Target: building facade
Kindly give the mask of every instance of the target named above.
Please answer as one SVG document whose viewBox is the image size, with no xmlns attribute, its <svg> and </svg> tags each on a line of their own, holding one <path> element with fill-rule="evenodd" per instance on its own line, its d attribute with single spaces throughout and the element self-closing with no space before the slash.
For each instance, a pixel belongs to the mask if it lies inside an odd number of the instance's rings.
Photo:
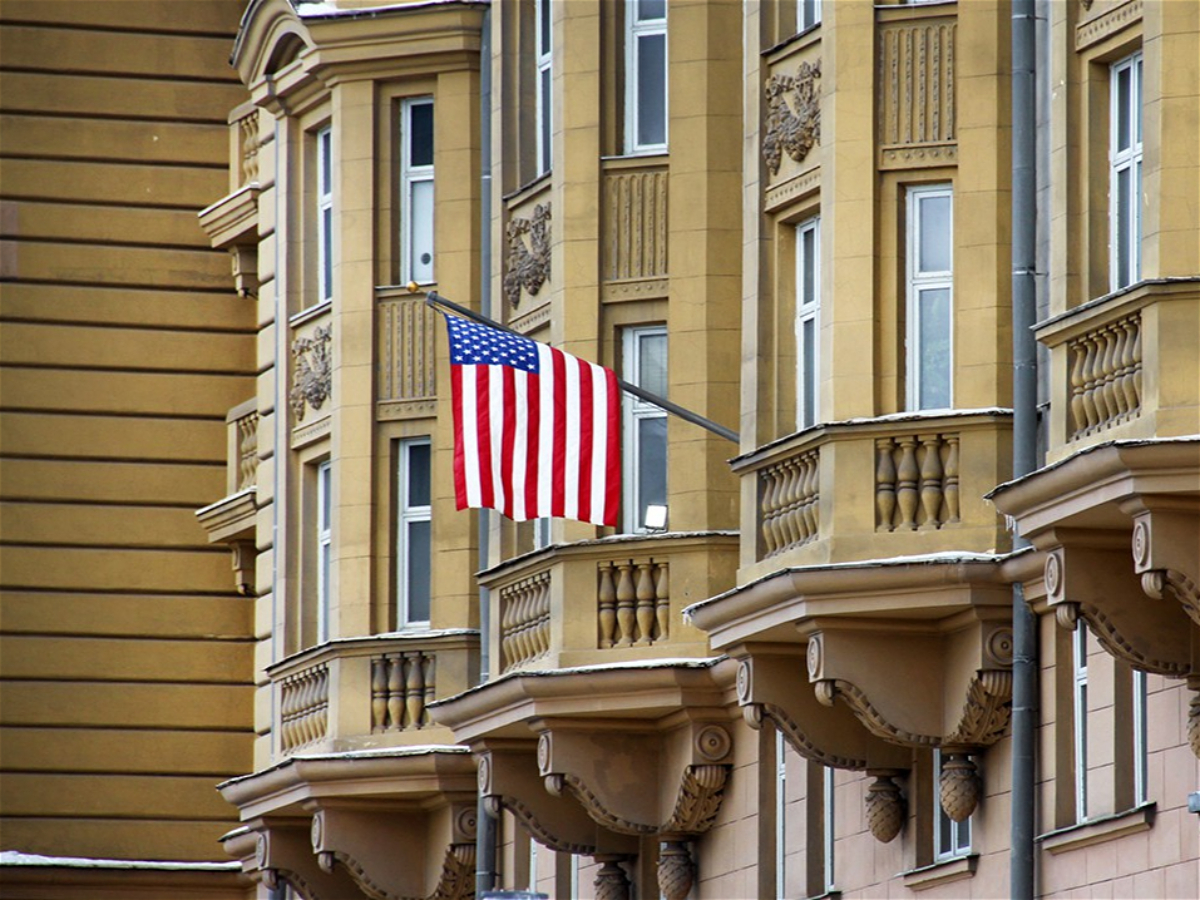
<svg viewBox="0 0 1200 900">
<path fill-rule="evenodd" d="M 155 379 L 203 425 L 177 442 L 130 377 L 103 389 L 107 413 L 153 417 L 144 435 L 114 426 L 158 479 L 171 467 L 148 447 L 218 447 L 188 486 L 191 558 L 233 566 L 212 583 L 162 558 L 173 587 L 81 580 L 21 574 L 34 543 L 47 561 L 75 559 L 87 513 L 34 503 L 58 476 L 15 468 L 54 454 L 36 419 L 81 414 L 37 373 L 89 358 L 83 334 L 15 335 L 71 303 L 71 327 L 129 326 L 77 292 L 62 246 L 37 270 L 39 196 L 7 187 L 27 157 L 72 158 L 49 130 L 56 94 L 33 95 L 4 132 L 6 231 L 15 249 L 5 286 L 5 385 L 5 436 L 6 666 L 5 730 L 5 883 L 42 897 L 69 868 L 30 855 L 192 862 L 198 890 L 264 898 L 467 897 L 494 887 L 571 898 L 1194 896 L 1200 891 L 1200 164 L 1200 5 L 1169 0 L 866 2 L 862 0 L 412 0 L 251 0 L 228 41 L 215 25 L 144 65 L 233 64 L 202 91 L 228 134 L 228 179 L 195 201 L 176 184 L 170 205 L 200 213 L 186 242 L 205 262 L 210 314 L 192 349 L 157 347 L 172 375 L 220 369 L 220 385 Z M 435 294 L 591 361 L 718 424 L 712 431 L 629 395 L 622 400 L 622 519 L 616 528 L 455 509 L 449 358 Z M 160 668 L 153 614 L 130 609 L 117 656 L 82 669 L 120 610 L 48 610 L 47 595 L 196 592 L 234 618 L 218 643 L 169 620 L 201 657 L 171 681 L 171 705 L 226 713 L 238 754 L 207 761 L 159 742 L 161 785 L 194 776 L 214 791 L 176 802 L 225 825 L 202 850 L 131 830 L 119 845 L 75 836 L 98 794 L 54 804 L 52 785 L 82 782 L 103 752 L 46 753 L 71 738 L 36 730 L 58 684 Z M 1014 392 L 1014 271 L 1031 279 L 1038 398 Z M 33 55 L 4 73 L 12 85 L 37 66 L 25 30 L 64 28 L 43 6 L 5 1 L 6 42 Z M 138 550 L 169 553 L 168 525 L 125 508 L 102 533 L 146 531 Z M 1032 106 L 1014 102 L 1014 29 L 1037 74 Z M 53 725 L 115 728 L 122 714 L 92 704 Z M 140 793 L 123 750 L 121 775 L 105 782 L 117 805 Z M 1013 220 L 1013 196 L 1034 172 L 1033 223 Z M 111 137 L 114 158 L 145 159 L 127 133 Z M 1023 270 L 1013 233 L 1032 233 L 1036 264 Z M 193 283 L 174 266 L 155 289 L 186 292 Z M 1032 885 L 1018 884 L 1013 857 L 1031 856 Z M 223 684 L 240 703 L 187 693 Z M 1033 808 L 1031 839 L 1020 838 L 1023 797 Z M 164 742 L 190 725 L 163 719 Z M 1037 134 L 1027 153 L 1012 132 Z"/>
</svg>

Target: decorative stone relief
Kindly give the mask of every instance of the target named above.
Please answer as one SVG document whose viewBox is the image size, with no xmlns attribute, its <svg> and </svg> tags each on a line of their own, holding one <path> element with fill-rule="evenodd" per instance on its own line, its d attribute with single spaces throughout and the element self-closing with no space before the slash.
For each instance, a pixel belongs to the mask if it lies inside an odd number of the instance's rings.
<svg viewBox="0 0 1200 900">
<path fill-rule="evenodd" d="M 636 280 L 657 280 L 667 277 L 668 174 L 665 168 L 607 171 L 603 181 L 602 271 L 606 282 Z"/>
<path fill-rule="evenodd" d="M 599 855 L 593 858 L 601 865 L 594 880 L 595 894 L 596 900 L 630 900 L 631 894 L 631 884 L 625 870 L 620 864 L 623 857 Z"/>
<path fill-rule="evenodd" d="M 821 60 L 814 63 L 801 63 L 795 76 L 772 74 L 765 87 L 765 96 L 768 107 L 762 152 L 767 165 L 772 174 L 778 174 L 784 152 L 796 162 L 802 162 L 814 146 L 820 144 L 820 99 L 817 83 L 821 77 Z M 790 106 L 788 100 L 789 95 L 792 99 Z"/>
<path fill-rule="evenodd" d="M 880 31 L 877 57 L 878 111 L 879 138 L 886 168 L 896 163 L 913 166 L 943 164 L 953 161 L 953 154 L 946 156 L 956 139 L 955 76 L 956 60 L 956 26 L 953 21 L 942 19 L 889 24 Z M 905 148 L 891 159 L 887 148 Z"/>
<path fill-rule="evenodd" d="M 522 289 L 535 297 L 550 276 L 551 266 L 549 223 L 551 219 L 551 203 L 535 205 L 531 219 L 512 217 L 506 228 L 507 254 L 503 286 L 505 294 L 511 306 L 515 308 L 519 303 Z M 528 235 L 528 247 L 524 241 Z"/>
<path fill-rule="evenodd" d="M 299 337 L 292 343 L 292 354 L 294 362 L 294 379 L 289 399 L 296 421 L 303 420 L 309 407 L 319 411 L 331 394 L 332 369 L 331 346 L 332 325 L 316 327 L 311 337 Z"/>
<path fill-rule="evenodd" d="M 659 892 L 667 900 L 684 900 L 690 892 L 695 879 L 695 868 L 686 844 L 681 841 L 666 841 L 661 844 L 657 871 Z"/>
<path fill-rule="evenodd" d="M 728 774 L 728 767 L 721 765 L 688 766 L 685 770 L 675 808 L 670 819 L 659 831 L 666 833 L 696 834 L 706 832 L 715 820 L 720 807 Z"/>
<path fill-rule="evenodd" d="M 954 821 L 960 823 L 967 820 L 975 810 L 982 792 L 982 788 L 976 765 L 965 753 L 945 753 L 942 759 L 939 798 L 943 811 Z"/>
</svg>

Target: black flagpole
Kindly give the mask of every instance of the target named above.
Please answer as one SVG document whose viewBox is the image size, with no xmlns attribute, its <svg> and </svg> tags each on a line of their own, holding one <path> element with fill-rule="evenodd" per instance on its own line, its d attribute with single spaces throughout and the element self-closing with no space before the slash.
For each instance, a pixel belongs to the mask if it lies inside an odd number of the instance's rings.
<svg viewBox="0 0 1200 900">
<path fill-rule="evenodd" d="M 622 390 L 684 419 L 736 444 L 740 443 L 739 434 L 703 416 L 618 377 L 618 384 Z M 440 306 L 461 316 L 487 326 L 527 338 L 527 336 L 482 314 L 447 299 L 434 291 L 426 293 L 425 304 L 432 306 Z M 411 293 L 418 293 L 419 287 L 415 282 L 411 282 L 406 286 Z"/>
</svg>

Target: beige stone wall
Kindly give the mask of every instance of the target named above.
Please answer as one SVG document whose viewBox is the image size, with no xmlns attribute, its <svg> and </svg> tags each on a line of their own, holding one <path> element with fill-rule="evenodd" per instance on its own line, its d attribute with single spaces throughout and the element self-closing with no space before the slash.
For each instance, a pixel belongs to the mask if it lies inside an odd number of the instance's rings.
<svg viewBox="0 0 1200 900">
<path fill-rule="evenodd" d="M 150 860 L 222 860 L 217 838 L 237 820 L 213 789 L 214 782 L 248 769 L 252 696 L 251 601 L 235 595 L 228 548 L 208 544 L 193 511 L 226 494 L 226 412 L 253 394 L 254 303 L 233 295 L 228 255 L 212 249 L 195 216 L 227 187 L 228 112 L 246 97 L 226 61 L 243 5 L 239 2 L 5 2 L 0 12 L 3 96 L 0 102 L 3 255 L 2 348 L 3 641 L 2 760 L 3 848 L 50 855 Z"/>
</svg>

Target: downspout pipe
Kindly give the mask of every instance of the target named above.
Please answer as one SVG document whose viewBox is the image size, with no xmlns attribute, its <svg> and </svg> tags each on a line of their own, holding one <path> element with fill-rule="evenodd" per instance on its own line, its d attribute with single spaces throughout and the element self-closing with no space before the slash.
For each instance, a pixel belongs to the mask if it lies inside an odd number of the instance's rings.
<svg viewBox="0 0 1200 900">
<path fill-rule="evenodd" d="M 1037 346 L 1033 331 L 1036 320 L 1037 261 L 1036 100 L 1036 32 L 1035 0 L 1012 0 L 1011 52 L 1012 56 L 1012 321 L 1013 343 L 1013 477 L 1018 478 L 1033 472 L 1037 465 Z M 1033 900 L 1036 892 L 1035 815 L 1038 638 L 1036 617 L 1026 604 L 1022 584 L 1013 585 L 1014 662 L 1013 666 L 1010 896 L 1019 900 Z M 1018 534 L 1014 536 L 1014 549 L 1027 546 L 1028 542 Z"/>
<path fill-rule="evenodd" d="M 492 132 L 491 128 L 492 82 L 492 7 L 484 7 L 480 41 L 480 110 L 480 235 L 480 309 L 486 316 L 491 314 L 492 270 Z M 482 792 L 477 799 L 476 874 L 475 897 L 482 897 L 497 886 L 497 843 L 498 821 L 488 811 Z M 490 632 L 490 590 L 479 583 L 480 665 L 480 684 L 488 679 L 490 670 L 489 636 Z M 486 568 L 490 556 L 491 513 L 481 509 L 478 513 L 478 547 L 480 568 Z"/>
</svg>

